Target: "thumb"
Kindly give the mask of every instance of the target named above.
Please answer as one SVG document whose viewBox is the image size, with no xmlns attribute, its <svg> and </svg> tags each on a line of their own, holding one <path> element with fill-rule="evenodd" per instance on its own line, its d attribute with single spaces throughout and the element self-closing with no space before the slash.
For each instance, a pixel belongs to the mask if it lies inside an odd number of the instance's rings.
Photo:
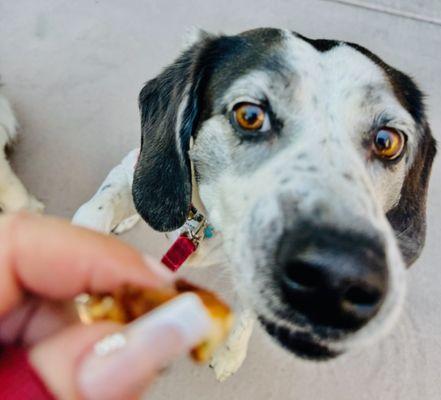
<svg viewBox="0 0 441 400">
<path fill-rule="evenodd" d="M 139 396 L 156 374 L 178 356 L 188 351 L 208 335 L 211 327 L 211 320 L 200 299 L 194 294 L 189 293 L 182 295 L 124 327 L 113 323 L 101 322 L 89 326 L 75 325 L 39 343 L 30 350 L 30 362 L 57 399 L 120 400 Z"/>
</svg>

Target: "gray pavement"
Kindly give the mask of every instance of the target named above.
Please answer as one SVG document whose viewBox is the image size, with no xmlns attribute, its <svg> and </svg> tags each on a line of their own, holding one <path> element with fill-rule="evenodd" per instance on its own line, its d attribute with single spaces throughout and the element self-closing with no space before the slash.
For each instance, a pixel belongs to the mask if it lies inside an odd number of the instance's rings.
<svg viewBox="0 0 441 400">
<path fill-rule="evenodd" d="M 31 191 L 46 203 L 48 213 L 70 218 L 78 206 L 90 197 L 110 169 L 125 153 L 139 143 L 137 95 L 142 83 L 151 78 L 177 55 L 186 29 L 192 24 L 214 32 L 234 33 L 257 26 L 286 27 L 312 37 L 336 38 L 357 42 L 369 48 L 389 62 L 414 76 L 428 95 L 428 112 L 435 136 L 441 138 L 441 0 L 363 0 L 345 1 L 311 0 L 216 0 L 156 0 L 108 1 L 24 0 L 18 1 L 0 0 L 0 73 L 5 84 L 4 90 L 15 106 L 21 125 L 21 139 L 12 158 L 15 169 Z M 438 159 L 435 164 L 429 199 L 427 245 L 422 257 L 408 274 L 409 288 L 405 313 L 390 336 L 375 346 L 327 364 L 312 364 L 297 360 L 277 347 L 259 330 L 254 333 L 248 357 L 242 369 L 226 383 L 217 383 L 210 368 L 196 367 L 186 360 L 176 363 L 150 391 L 148 398 L 155 400 L 237 400 L 241 399 L 338 400 L 441 400 L 441 225 L 441 167 Z M 163 237 L 141 224 L 122 238 L 142 250 L 159 256 L 166 246 Z M 185 271 L 196 280 L 228 294 L 229 281 L 224 271 L 212 270 Z"/>
</svg>

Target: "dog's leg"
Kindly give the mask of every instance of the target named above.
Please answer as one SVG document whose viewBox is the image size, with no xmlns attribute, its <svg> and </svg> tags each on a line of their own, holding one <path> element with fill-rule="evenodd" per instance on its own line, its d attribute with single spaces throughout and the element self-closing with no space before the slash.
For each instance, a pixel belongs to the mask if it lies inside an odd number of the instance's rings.
<svg viewBox="0 0 441 400">
<path fill-rule="evenodd" d="M 43 204 L 34 197 L 30 195 L 22 183 L 13 171 L 7 159 L 5 151 L 7 145 L 11 144 L 16 137 L 17 123 L 13 112 L 6 98 L 0 95 L 0 209 L 5 212 L 10 212 L 24 209 L 35 212 L 42 212 L 44 208 Z"/>
<path fill-rule="evenodd" d="M 126 156 L 119 165 L 112 169 L 95 195 L 86 203 L 81 206 L 75 214 L 72 220 L 72 223 L 90 228 L 105 233 L 114 233 L 119 234 L 132 228 L 138 222 L 140 218 L 135 209 L 132 197 L 132 187 L 133 175 L 135 166 L 140 149 L 135 149 Z"/>
<path fill-rule="evenodd" d="M 222 382 L 235 373 L 243 363 L 247 353 L 248 345 L 255 321 L 255 317 L 252 311 L 250 309 L 241 311 L 238 315 L 231 333 L 224 346 L 217 350 L 212 359 L 210 365 L 214 370 L 217 379 Z"/>
</svg>

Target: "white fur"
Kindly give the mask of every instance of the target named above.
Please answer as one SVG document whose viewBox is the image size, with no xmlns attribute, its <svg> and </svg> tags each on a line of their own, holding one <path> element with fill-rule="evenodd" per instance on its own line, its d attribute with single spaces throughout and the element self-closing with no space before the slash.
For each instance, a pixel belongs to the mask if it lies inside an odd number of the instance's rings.
<svg viewBox="0 0 441 400">
<path fill-rule="evenodd" d="M 182 153 L 181 134 L 180 129 L 181 131 L 181 125 L 185 110 L 187 106 L 189 97 L 190 85 L 188 84 L 185 88 L 182 100 L 177 110 L 175 134 L 176 145 L 177 151 L 182 163 L 185 163 L 184 159 L 184 155 Z"/>
<path fill-rule="evenodd" d="M 11 212 L 25 209 L 30 211 L 39 212 L 43 212 L 44 205 L 31 195 L 30 195 L 22 183 L 13 171 L 6 157 L 5 151 L 5 147 L 12 144 L 17 135 L 17 122 L 14 114 L 6 98 L 0 94 L 0 207 L 5 212 Z"/>
<path fill-rule="evenodd" d="M 199 41 L 205 36 L 208 34 L 197 26 L 192 26 L 188 28 L 183 36 L 183 42 L 182 44 L 183 50 L 187 50 Z"/>
<path fill-rule="evenodd" d="M 217 379 L 222 382 L 224 381 L 237 371 L 241 366 L 245 360 L 248 348 L 248 344 L 253 330 L 255 319 L 253 312 L 249 309 L 246 309 L 239 312 L 235 320 L 235 324 L 229 337 L 224 345 L 216 351 L 210 363 L 210 365 L 214 370 Z"/>
</svg>

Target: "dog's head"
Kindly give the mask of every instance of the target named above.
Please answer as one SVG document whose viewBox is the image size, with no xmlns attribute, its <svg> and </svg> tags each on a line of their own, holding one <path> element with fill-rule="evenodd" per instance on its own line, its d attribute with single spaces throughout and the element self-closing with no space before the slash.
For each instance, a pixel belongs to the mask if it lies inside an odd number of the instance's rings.
<svg viewBox="0 0 441 400">
<path fill-rule="evenodd" d="M 424 243 L 426 193 L 435 144 L 425 117 L 422 94 L 410 78 L 386 64 L 367 50 L 355 44 L 324 40 L 311 40 L 291 32 L 274 29 L 258 29 L 234 36 L 212 36 L 204 34 L 159 76 L 146 84 L 140 95 L 142 122 L 142 148 L 133 183 L 133 195 L 138 212 L 154 228 L 160 231 L 174 230 L 184 223 L 190 206 L 193 172 L 201 198 L 213 224 L 222 235 L 239 293 L 252 306 L 266 330 L 284 346 L 300 356 L 322 359 L 337 355 L 360 343 L 379 336 L 396 317 L 403 297 L 405 267 L 417 258 Z"/>
</svg>

